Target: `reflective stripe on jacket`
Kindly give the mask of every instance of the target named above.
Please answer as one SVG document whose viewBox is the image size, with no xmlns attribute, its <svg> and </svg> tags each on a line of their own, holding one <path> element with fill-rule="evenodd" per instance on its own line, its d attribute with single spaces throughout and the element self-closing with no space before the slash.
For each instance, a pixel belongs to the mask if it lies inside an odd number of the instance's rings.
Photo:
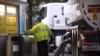
<svg viewBox="0 0 100 56">
<path fill-rule="evenodd" d="M 36 42 L 43 41 L 44 40 L 48 40 L 50 35 L 52 34 L 50 29 L 49 29 L 47 25 L 41 22 L 37 24 L 38 25 L 33 26 L 33 29 L 32 27 L 31 32 L 33 32 Z"/>
</svg>

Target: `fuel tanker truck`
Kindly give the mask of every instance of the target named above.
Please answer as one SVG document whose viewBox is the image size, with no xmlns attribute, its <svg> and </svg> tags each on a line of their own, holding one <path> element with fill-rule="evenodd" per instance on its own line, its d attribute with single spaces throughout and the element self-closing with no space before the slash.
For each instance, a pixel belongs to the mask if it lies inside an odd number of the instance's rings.
<svg viewBox="0 0 100 56">
<path fill-rule="evenodd" d="M 100 50 L 100 44 L 99 46 L 100 39 L 99 41 L 100 35 L 99 37 L 100 33 L 99 34 L 100 30 L 99 32 L 100 28 L 100 23 L 99 25 L 100 19 L 99 20 L 100 16 L 100 1 L 98 0 L 68 0 L 67 2 L 63 3 L 52 3 L 44 4 L 39 6 L 39 15 L 43 18 L 42 21 L 43 22 L 47 24 L 51 30 L 52 30 L 53 34 L 51 38 L 51 42 L 52 44 L 51 46 L 55 47 L 52 49 L 56 49 L 54 48 L 60 45 L 58 44 L 61 43 L 62 35 L 63 35 L 67 32 L 70 32 L 71 31 L 72 42 L 72 46 L 73 48 L 72 47 L 73 52 L 72 50 L 73 55 L 77 55 L 79 54 L 78 51 L 80 49 L 84 52 L 88 53 L 89 52 L 99 52 Z M 72 27 L 74 26 L 79 26 L 77 27 Z"/>
</svg>

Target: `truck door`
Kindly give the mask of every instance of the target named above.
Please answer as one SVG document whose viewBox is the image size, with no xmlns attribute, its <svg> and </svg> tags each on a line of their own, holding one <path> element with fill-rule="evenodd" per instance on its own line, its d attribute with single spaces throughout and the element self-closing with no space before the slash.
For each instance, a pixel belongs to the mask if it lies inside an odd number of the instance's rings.
<svg viewBox="0 0 100 56">
<path fill-rule="evenodd" d="M 63 11 L 64 13 L 63 8 L 65 7 L 61 6 L 53 6 L 53 16 L 52 20 L 53 18 L 54 29 L 57 29 L 55 30 L 60 29 L 65 29 L 65 20 L 64 15 Z"/>
</svg>

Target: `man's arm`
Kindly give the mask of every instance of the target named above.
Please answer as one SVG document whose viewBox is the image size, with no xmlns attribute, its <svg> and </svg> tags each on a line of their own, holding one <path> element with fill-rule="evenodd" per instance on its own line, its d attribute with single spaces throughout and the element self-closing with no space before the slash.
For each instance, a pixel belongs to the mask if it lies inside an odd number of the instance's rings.
<svg viewBox="0 0 100 56">
<path fill-rule="evenodd" d="M 36 30 L 35 31 L 36 27 L 37 26 L 34 26 L 30 29 L 25 31 L 24 34 L 29 34 L 27 35 L 34 34 Z"/>
<path fill-rule="evenodd" d="M 36 32 L 36 25 L 32 27 L 29 31 L 30 32 L 33 34 Z"/>
</svg>

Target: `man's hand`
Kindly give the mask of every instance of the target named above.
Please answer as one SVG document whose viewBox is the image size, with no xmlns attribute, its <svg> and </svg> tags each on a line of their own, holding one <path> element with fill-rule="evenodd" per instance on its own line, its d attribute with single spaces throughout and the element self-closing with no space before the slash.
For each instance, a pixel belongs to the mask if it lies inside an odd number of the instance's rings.
<svg viewBox="0 0 100 56">
<path fill-rule="evenodd" d="M 24 33 L 24 34 L 29 35 L 31 35 L 31 32 L 28 30 L 27 29 Z"/>
</svg>

